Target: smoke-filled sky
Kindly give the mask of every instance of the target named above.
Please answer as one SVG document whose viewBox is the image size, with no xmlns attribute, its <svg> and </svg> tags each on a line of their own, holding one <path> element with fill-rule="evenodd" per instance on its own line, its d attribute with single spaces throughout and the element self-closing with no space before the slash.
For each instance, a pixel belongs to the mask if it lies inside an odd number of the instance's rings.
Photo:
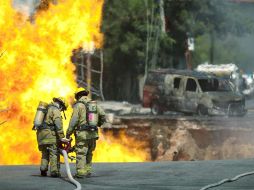
<svg viewBox="0 0 254 190">
<path fill-rule="evenodd" d="M 239 66 L 242 66 L 245 71 L 246 72 L 252 70 L 250 71 L 254 72 L 254 31 L 250 32 L 252 33 L 246 34 L 242 37 L 239 37 L 238 39 L 240 52 L 241 52 L 243 56 L 242 56 L 243 58 L 241 63 L 238 63 Z M 254 23 L 254 2 L 251 4 L 243 4 L 240 9 L 241 13 L 243 14 L 246 19 L 250 19 L 251 24 L 253 27 Z"/>
<path fill-rule="evenodd" d="M 238 36 L 232 36 L 236 44 L 235 45 L 239 50 L 239 58 L 235 60 L 232 57 L 232 62 L 236 63 L 239 67 L 240 68 L 246 71 L 254 71 L 254 55 L 253 51 L 254 47 L 254 32 L 250 33 L 252 34 L 246 34 L 240 37 Z M 39 4 L 40 0 L 13 0 L 13 5 L 15 8 L 28 16 L 31 15 L 34 11 L 35 7 Z M 235 3 L 233 7 L 232 5 L 232 10 L 237 9 L 241 12 L 243 21 L 244 19 L 250 19 L 254 26 L 254 4 L 253 2 L 253 7 L 249 2 L 248 4 L 242 3 Z M 215 56 L 215 61 L 216 59 L 216 53 Z"/>
<path fill-rule="evenodd" d="M 254 38 L 253 34 L 250 34 L 238 39 L 239 44 L 239 48 L 242 54 L 242 62 L 237 64 L 241 67 L 242 65 L 242 69 L 246 72 L 254 72 Z"/>
<path fill-rule="evenodd" d="M 28 15 L 32 14 L 33 13 L 36 6 L 41 1 L 39 0 L 13 0 L 13 6 L 18 10 Z"/>
<path fill-rule="evenodd" d="M 213 64 L 224 64 L 233 63 L 237 65 L 239 69 L 244 72 L 249 73 L 254 72 L 254 51 L 253 53 L 254 45 L 254 2 L 235 2 L 231 1 L 230 3 L 227 3 L 223 10 L 216 8 L 220 11 L 215 12 L 218 14 L 216 19 L 223 17 L 222 18 L 222 25 L 223 30 L 216 31 L 216 32 L 214 37 L 212 41 L 211 36 L 208 32 L 202 35 L 195 37 L 195 49 L 193 55 L 193 63 L 195 64 L 195 68 L 199 64 L 211 62 L 211 56 L 213 56 Z M 217 7 L 222 5 L 218 4 Z M 224 14 L 226 16 L 223 18 Z"/>
</svg>

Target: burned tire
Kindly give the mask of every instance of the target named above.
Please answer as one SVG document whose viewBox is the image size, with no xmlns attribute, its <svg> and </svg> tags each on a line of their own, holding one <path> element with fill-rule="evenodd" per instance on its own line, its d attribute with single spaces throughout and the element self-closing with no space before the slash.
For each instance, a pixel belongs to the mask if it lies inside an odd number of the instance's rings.
<svg viewBox="0 0 254 190">
<path fill-rule="evenodd" d="M 197 110 L 197 114 L 200 116 L 207 116 L 208 114 L 208 109 L 203 105 L 199 105 Z"/>
<path fill-rule="evenodd" d="M 161 108 L 160 107 L 159 103 L 156 101 L 152 103 L 151 108 L 151 114 L 154 115 L 159 115 L 163 114 L 163 112 Z"/>
</svg>

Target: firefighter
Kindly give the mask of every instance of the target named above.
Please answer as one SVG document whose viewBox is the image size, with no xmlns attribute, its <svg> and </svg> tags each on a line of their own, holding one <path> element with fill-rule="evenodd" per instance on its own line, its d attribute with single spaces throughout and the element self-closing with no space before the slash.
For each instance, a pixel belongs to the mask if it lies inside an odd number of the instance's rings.
<svg viewBox="0 0 254 190">
<path fill-rule="evenodd" d="M 68 105 L 62 97 L 53 98 L 53 102 L 47 105 L 44 110 L 42 108 L 38 108 L 36 114 L 34 123 L 42 123 L 34 127 L 37 131 L 37 137 L 38 147 L 42 154 L 41 161 L 40 170 L 42 176 L 47 176 L 48 166 L 50 162 L 50 177 L 60 177 L 60 156 L 57 149 L 58 144 L 60 139 L 64 138 L 63 126 L 61 114 L 61 111 L 65 111 L 67 109 Z M 39 114 L 42 117 L 38 117 Z M 43 115 L 44 112 L 44 117 Z"/>
<path fill-rule="evenodd" d="M 75 177 L 80 178 L 87 177 L 91 177 L 91 171 L 93 152 L 96 147 L 96 141 L 99 137 L 98 133 L 98 129 L 105 121 L 105 114 L 101 107 L 97 105 L 96 101 L 91 101 L 88 97 L 89 91 L 84 88 L 78 88 L 75 94 L 75 99 L 78 100 L 74 103 L 72 116 L 66 133 L 66 137 L 68 140 L 73 133 L 74 133 L 76 144 L 75 143 L 76 161 L 76 173 Z"/>
</svg>

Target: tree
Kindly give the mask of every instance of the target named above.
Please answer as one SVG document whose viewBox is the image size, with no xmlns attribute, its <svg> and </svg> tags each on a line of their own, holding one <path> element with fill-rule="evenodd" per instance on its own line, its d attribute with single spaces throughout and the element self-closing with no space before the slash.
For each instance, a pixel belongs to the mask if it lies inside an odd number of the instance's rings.
<svg viewBox="0 0 254 190">
<path fill-rule="evenodd" d="M 161 0 L 121 0 L 117 1 L 113 0 L 106 0 L 104 5 L 102 29 L 104 36 L 105 86 L 104 86 L 106 99 L 123 100 L 134 102 L 138 101 L 139 82 L 138 78 L 145 73 L 146 70 L 160 68 L 185 68 L 185 60 L 184 55 L 186 51 L 186 39 L 189 34 L 195 38 L 195 44 L 196 48 L 193 53 L 193 59 L 194 65 L 207 61 L 213 62 L 226 61 L 233 59 L 239 59 L 241 56 L 236 57 L 237 47 L 233 45 L 238 42 L 233 36 L 240 36 L 251 31 L 253 27 L 253 21 L 242 15 L 241 11 L 238 9 L 240 5 L 231 1 L 212 0 L 201 0 L 182 1 L 176 0 L 164 1 L 164 8 L 166 24 L 166 33 L 161 32 L 162 25 L 160 11 L 160 6 Z M 229 51 L 226 47 L 231 47 Z"/>
<path fill-rule="evenodd" d="M 103 21 L 102 30 L 105 36 L 104 47 L 105 66 L 107 77 L 107 84 L 105 87 L 106 94 L 111 98 L 119 100 L 125 100 L 138 101 L 138 74 L 144 73 L 146 56 L 147 20 L 147 8 L 144 4 L 144 1 L 129 0 L 127 1 L 118 1 L 108 0 L 105 1 Z M 149 30 L 153 31 L 152 26 L 148 25 Z"/>
<path fill-rule="evenodd" d="M 180 1 L 174 0 L 172 1 L 168 1 L 165 4 L 166 15 L 168 22 L 168 34 L 173 38 L 175 42 L 172 49 L 173 49 L 172 54 L 174 58 L 174 65 L 175 67 L 179 66 L 179 60 L 183 55 L 186 48 L 186 43 L 187 33 L 189 33 L 200 43 L 205 47 L 201 47 L 199 43 L 198 52 L 197 49 L 194 53 L 196 64 L 202 60 L 198 59 L 205 54 L 210 57 L 205 57 L 212 63 L 214 63 L 215 44 L 216 39 L 221 40 L 225 39 L 229 35 L 234 35 L 239 36 L 252 31 L 253 26 L 250 17 L 246 17 L 239 8 L 242 5 L 229 1 L 211 0 L 198 1 L 200 0 L 184 1 Z M 207 44 L 209 44 L 209 50 L 207 53 Z"/>
</svg>

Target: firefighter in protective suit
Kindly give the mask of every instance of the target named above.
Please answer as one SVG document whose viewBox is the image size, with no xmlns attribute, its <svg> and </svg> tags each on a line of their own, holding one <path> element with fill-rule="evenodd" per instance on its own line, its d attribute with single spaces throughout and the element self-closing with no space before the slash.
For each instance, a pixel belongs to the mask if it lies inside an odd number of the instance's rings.
<svg viewBox="0 0 254 190">
<path fill-rule="evenodd" d="M 98 129 L 105 121 L 105 114 L 102 108 L 97 105 L 96 101 L 92 101 L 86 96 L 90 93 L 84 88 L 79 88 L 75 94 L 75 99 L 78 100 L 74 103 L 72 116 L 66 133 L 66 137 L 68 140 L 73 133 L 75 137 L 76 142 L 75 146 L 76 158 L 76 173 L 75 177 L 80 178 L 87 177 L 91 177 L 91 171 L 93 152 L 96 147 L 96 141 L 99 137 L 98 133 Z"/>
<path fill-rule="evenodd" d="M 59 97 L 57 98 L 53 98 L 53 102 L 52 102 L 47 106 L 47 110 L 44 117 L 43 122 L 41 126 L 37 127 L 37 140 L 39 149 L 42 153 L 40 169 L 42 177 L 43 176 L 47 176 L 48 166 L 50 162 L 50 173 L 51 177 L 60 177 L 60 156 L 58 152 L 57 147 L 58 144 L 60 139 L 64 138 L 63 126 L 61 114 L 61 111 L 65 111 L 67 109 L 68 105 L 63 98 Z"/>
</svg>

